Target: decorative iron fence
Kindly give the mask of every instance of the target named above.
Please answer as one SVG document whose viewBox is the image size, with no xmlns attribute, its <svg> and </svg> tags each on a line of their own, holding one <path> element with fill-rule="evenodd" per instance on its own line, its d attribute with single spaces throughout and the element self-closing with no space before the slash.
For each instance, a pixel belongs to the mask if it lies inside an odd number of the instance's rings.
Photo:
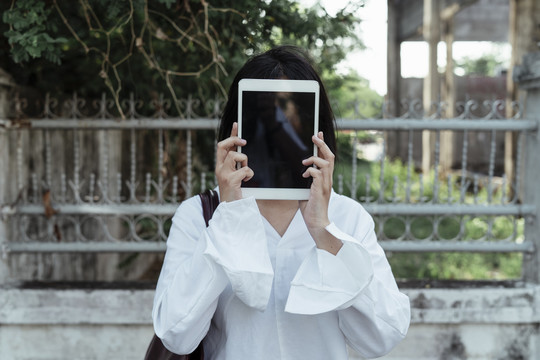
<svg viewBox="0 0 540 360">
<path fill-rule="evenodd" d="M 125 119 L 114 118 L 109 112 L 111 104 L 105 97 L 95 103 L 87 103 L 74 96 L 65 102 L 46 97 L 38 117 L 25 114 L 26 100 L 14 99 L 11 119 L 0 119 L 0 147 L 4 150 L 0 197 L 1 211 L 0 242 L 3 255 L 33 253 L 163 252 L 171 217 L 181 201 L 202 189 L 215 186 L 213 158 L 221 100 L 201 102 L 192 98 L 180 101 L 181 114 L 169 116 L 170 103 L 162 98 L 146 104 L 132 98 L 122 103 L 127 115 Z M 521 108 L 513 103 L 516 117 L 504 118 L 505 105 L 502 100 L 482 102 L 469 101 L 456 105 L 457 117 L 444 119 L 445 104 L 435 104 L 432 115 L 424 116 L 418 102 L 402 103 L 400 117 L 390 117 L 390 104 L 383 103 L 378 118 L 363 118 L 359 110 L 355 119 L 337 119 L 339 135 L 350 151 L 336 168 L 335 190 L 360 201 L 376 220 L 379 239 L 386 250 L 400 252 L 450 251 L 534 253 L 537 234 L 526 233 L 526 221 L 535 223 L 538 210 L 534 203 L 528 203 L 523 183 L 533 181 L 524 161 L 526 140 L 538 132 L 538 120 L 522 116 Z M 504 146 L 513 149 L 513 166 L 503 165 Z M 423 174 L 416 171 L 428 152 L 431 171 Z M 471 222 L 480 223 L 480 233 L 470 234 Z M 139 115 L 139 109 L 153 109 L 151 116 Z M 368 147 L 375 155 L 368 164 L 365 160 Z M 442 164 L 442 152 L 449 160 Z"/>
</svg>

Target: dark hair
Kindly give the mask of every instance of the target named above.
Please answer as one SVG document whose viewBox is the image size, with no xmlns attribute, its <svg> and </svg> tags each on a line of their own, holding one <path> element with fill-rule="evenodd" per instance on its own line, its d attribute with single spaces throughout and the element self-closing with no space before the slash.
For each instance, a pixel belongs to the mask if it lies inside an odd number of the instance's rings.
<svg viewBox="0 0 540 360">
<path fill-rule="evenodd" d="M 333 153 L 336 154 L 336 142 L 334 128 L 334 124 L 335 118 L 332 110 L 323 84 L 320 78 L 312 66 L 306 53 L 299 48 L 292 46 L 280 46 L 255 56 L 248 60 L 244 66 L 238 72 L 229 90 L 228 99 L 224 110 L 221 119 L 218 137 L 220 141 L 230 136 L 232 125 L 237 120 L 238 104 L 238 84 L 240 80 L 245 78 L 260 79 L 277 79 L 284 78 L 292 80 L 316 80 L 320 86 L 319 115 L 319 131 L 323 131 L 325 141 Z"/>
</svg>

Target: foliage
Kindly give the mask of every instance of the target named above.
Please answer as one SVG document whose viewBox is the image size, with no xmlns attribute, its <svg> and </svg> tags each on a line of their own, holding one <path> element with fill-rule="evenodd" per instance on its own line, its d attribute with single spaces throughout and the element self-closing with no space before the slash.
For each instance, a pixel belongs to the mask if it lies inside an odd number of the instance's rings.
<svg viewBox="0 0 540 360">
<path fill-rule="evenodd" d="M 65 43 L 67 39 L 63 37 L 54 37 L 50 35 L 58 32 L 58 28 L 57 23 L 48 21 L 51 12 L 51 8 L 45 8 L 45 3 L 38 0 L 27 0 L 18 3 L 17 6 L 3 13 L 3 22 L 9 25 L 9 30 L 5 32 L 5 36 L 7 37 L 12 48 L 11 52 L 13 59 L 16 63 L 26 62 L 33 58 L 38 58 L 43 57 L 49 61 L 56 64 L 60 64 L 60 45 Z"/>
<path fill-rule="evenodd" d="M 369 81 L 363 78 L 354 70 L 350 70 L 348 74 L 343 75 L 339 75 L 335 73 L 327 73 L 323 75 L 328 92 L 336 117 L 348 119 L 369 118 L 379 118 L 381 114 L 382 97 L 376 92 L 369 87 Z"/>
<path fill-rule="evenodd" d="M 17 83 L 36 87 L 43 92 L 70 93 L 76 91 L 87 97 L 99 97 L 105 85 L 116 101 L 117 109 L 122 116 L 119 98 L 126 98 L 130 92 L 141 98 L 154 99 L 161 93 L 166 93 L 174 100 L 196 94 L 205 99 L 224 95 L 228 84 L 238 68 L 250 55 L 284 43 L 299 45 L 312 53 L 319 71 L 332 73 L 335 66 L 351 48 L 362 46 L 360 41 L 352 32 L 359 20 L 354 13 L 361 5 L 349 6 L 331 16 L 318 5 L 307 10 L 295 1 L 283 0 L 264 1 L 239 0 L 232 3 L 225 0 L 163 0 L 150 2 L 141 0 L 118 1 L 96 0 L 65 1 L 19 0 L 13 1 L 10 8 L 0 3 L 0 9 L 4 11 L 2 32 L 8 42 L 0 51 L 5 56 L 0 66 L 14 77 Z M 173 101 L 176 111 L 181 114 L 177 101 Z"/>
<path fill-rule="evenodd" d="M 468 253 L 393 253 L 388 256 L 393 271 L 396 278 L 419 279 L 435 279 L 439 280 L 448 279 L 471 280 L 497 280 L 516 279 L 521 276 L 522 255 L 517 253 L 492 253 L 488 254 Z"/>
<path fill-rule="evenodd" d="M 466 57 L 456 62 L 456 69 L 466 75 L 494 76 L 496 75 L 497 69 L 501 67 L 503 63 L 496 55 L 492 54 L 486 54 L 478 58 L 474 58 Z"/>
</svg>

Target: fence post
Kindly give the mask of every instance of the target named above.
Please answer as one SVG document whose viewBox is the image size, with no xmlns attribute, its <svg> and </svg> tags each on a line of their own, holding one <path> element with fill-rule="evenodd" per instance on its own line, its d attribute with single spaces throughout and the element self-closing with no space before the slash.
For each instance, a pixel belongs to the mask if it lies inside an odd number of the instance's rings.
<svg viewBox="0 0 540 360">
<path fill-rule="evenodd" d="M 7 195 L 7 177 L 8 171 L 4 171 L 1 169 L 7 169 L 8 153 L 8 140 L 7 131 L 6 131 L 0 127 L 0 285 L 7 282 L 9 275 L 9 269 L 6 249 L 4 247 L 4 243 L 7 242 L 7 228 L 6 223 L 7 219 L 3 216 L 2 212 L 3 208 L 8 202 Z"/>
<path fill-rule="evenodd" d="M 7 254 L 4 248 L 4 242 L 7 242 L 8 233 L 7 228 L 7 220 L 3 217 L 2 208 L 10 202 L 8 177 L 13 175 L 6 169 L 9 169 L 9 134 L 5 127 L 6 123 L 0 125 L 0 285 L 7 283 L 9 280 L 9 268 Z M 9 110 L 9 98 L 10 88 L 14 85 L 11 77 L 4 72 L 0 72 L 0 121 L 7 122 Z"/>
<path fill-rule="evenodd" d="M 540 186 L 538 180 L 540 177 L 540 149 L 539 128 L 535 131 L 527 132 L 525 141 L 524 154 L 524 165 L 525 173 L 523 179 L 523 201 L 531 205 L 535 206 L 536 211 L 535 216 L 525 219 L 525 238 L 533 242 L 535 250 L 533 254 L 524 254 L 523 271 L 523 279 L 527 282 L 540 283 Z M 519 84 L 520 88 L 526 90 L 526 94 L 524 118 L 536 120 L 540 126 L 540 52 L 526 54 L 523 58 L 522 65 L 515 67 L 513 77 L 515 82 Z"/>
</svg>

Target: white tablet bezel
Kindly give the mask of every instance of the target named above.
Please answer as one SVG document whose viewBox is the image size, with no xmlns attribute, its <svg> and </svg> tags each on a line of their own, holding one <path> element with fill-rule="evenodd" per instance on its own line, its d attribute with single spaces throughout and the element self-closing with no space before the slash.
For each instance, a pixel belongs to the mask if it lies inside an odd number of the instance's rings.
<svg viewBox="0 0 540 360">
<path fill-rule="evenodd" d="M 314 80 L 296 80 L 274 79 L 241 79 L 238 85 L 238 136 L 242 138 L 242 107 L 243 91 L 289 92 L 301 92 L 314 93 L 315 98 L 314 121 L 314 135 L 317 135 L 319 122 L 319 98 L 320 90 L 319 83 Z M 309 198 L 310 188 L 252 188 L 242 187 L 242 195 L 244 198 L 251 197 L 258 199 L 292 200 L 306 200 Z M 313 144 L 313 155 L 317 156 L 317 147 Z M 237 150 L 241 152 L 241 146 Z"/>
</svg>

